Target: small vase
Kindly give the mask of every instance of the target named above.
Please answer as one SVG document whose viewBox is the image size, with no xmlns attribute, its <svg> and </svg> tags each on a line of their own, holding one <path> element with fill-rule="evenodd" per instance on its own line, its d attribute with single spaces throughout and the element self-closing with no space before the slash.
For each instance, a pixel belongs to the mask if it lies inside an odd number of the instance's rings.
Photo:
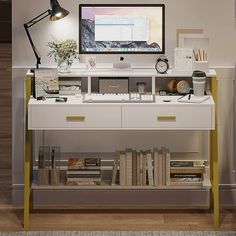
<svg viewBox="0 0 236 236">
<path fill-rule="evenodd" d="M 70 73 L 70 64 L 69 66 L 67 61 L 63 61 L 63 62 L 58 63 L 57 68 L 59 73 Z"/>
</svg>

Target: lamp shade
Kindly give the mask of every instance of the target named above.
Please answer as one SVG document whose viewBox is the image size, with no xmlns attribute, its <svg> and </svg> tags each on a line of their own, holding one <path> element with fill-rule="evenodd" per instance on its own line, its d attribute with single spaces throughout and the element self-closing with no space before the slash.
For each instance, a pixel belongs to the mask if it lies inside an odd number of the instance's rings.
<svg viewBox="0 0 236 236">
<path fill-rule="evenodd" d="M 69 11 L 68 11 L 60 6 L 60 5 L 57 0 L 50 0 L 51 7 L 50 18 L 51 21 L 55 21 L 63 18 L 69 14 Z"/>
</svg>

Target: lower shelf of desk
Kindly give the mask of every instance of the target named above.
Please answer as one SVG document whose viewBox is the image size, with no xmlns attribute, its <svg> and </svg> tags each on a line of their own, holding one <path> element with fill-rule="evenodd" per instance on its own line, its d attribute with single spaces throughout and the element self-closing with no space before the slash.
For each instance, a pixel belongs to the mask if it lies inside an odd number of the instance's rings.
<svg viewBox="0 0 236 236">
<path fill-rule="evenodd" d="M 210 205 L 210 192 L 211 188 L 208 186 L 204 187 L 200 186 L 182 186 L 174 187 L 170 186 L 166 187 L 138 186 L 59 186 L 42 186 L 32 185 L 33 195 L 34 195 L 33 202 L 34 208 L 40 209 L 120 209 L 209 209 Z"/>
<path fill-rule="evenodd" d="M 104 190 L 108 191 L 117 190 L 127 190 L 131 191 L 133 190 L 137 191 L 141 190 L 145 190 L 149 191 L 150 189 L 151 191 L 168 190 L 210 190 L 212 186 L 208 185 L 198 186 L 190 185 L 189 183 L 189 186 L 184 185 L 174 186 L 173 185 L 169 186 L 157 186 L 159 187 L 151 186 L 122 186 L 116 185 L 110 186 L 112 185 L 84 186 L 74 186 L 60 185 L 56 185 L 54 186 L 50 185 L 40 186 L 36 184 L 33 184 L 31 188 L 33 190 L 99 190 Z"/>
</svg>

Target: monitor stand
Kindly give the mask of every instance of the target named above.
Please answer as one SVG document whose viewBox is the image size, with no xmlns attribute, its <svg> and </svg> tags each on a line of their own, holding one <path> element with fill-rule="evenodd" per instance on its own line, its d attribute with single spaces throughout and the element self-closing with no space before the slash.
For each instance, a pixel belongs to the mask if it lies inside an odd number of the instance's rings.
<svg viewBox="0 0 236 236">
<path fill-rule="evenodd" d="M 121 69 L 130 70 L 131 68 L 131 64 L 126 62 L 120 62 L 116 63 L 113 63 L 113 69 L 119 69 L 117 70 Z"/>
<path fill-rule="evenodd" d="M 118 70 L 122 69 L 123 71 L 123 69 L 127 70 L 131 70 L 131 64 L 129 63 L 124 61 L 124 57 L 120 57 L 120 61 L 116 63 L 113 63 L 113 69 L 118 69 Z"/>
</svg>

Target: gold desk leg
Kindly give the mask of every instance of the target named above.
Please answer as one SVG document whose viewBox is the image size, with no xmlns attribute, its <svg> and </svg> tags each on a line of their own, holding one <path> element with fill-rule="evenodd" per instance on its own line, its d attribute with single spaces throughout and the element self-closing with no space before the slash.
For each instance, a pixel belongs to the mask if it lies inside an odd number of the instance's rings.
<svg viewBox="0 0 236 236">
<path fill-rule="evenodd" d="M 25 109 L 26 114 L 25 125 L 25 152 L 24 171 L 24 220 L 23 225 L 25 230 L 28 230 L 30 225 L 29 220 L 30 209 L 31 193 L 31 179 L 30 181 L 31 175 L 31 168 L 30 164 L 31 160 L 31 131 L 28 130 L 28 121 L 27 117 L 28 111 L 28 102 L 30 98 L 31 92 L 31 79 L 32 78 L 28 77 L 25 80 L 26 92 L 25 96 L 26 100 Z"/>
<path fill-rule="evenodd" d="M 214 223 L 214 227 L 218 228 L 220 224 L 219 202 L 219 191 L 218 162 L 218 111 L 217 107 L 218 109 L 217 82 L 217 78 L 213 76 L 212 81 L 212 89 L 211 87 L 212 94 L 215 104 L 215 130 L 211 130 L 210 137 L 210 153 L 211 162 L 210 160 L 211 170 L 211 175 L 212 191 L 213 211 Z"/>
</svg>

